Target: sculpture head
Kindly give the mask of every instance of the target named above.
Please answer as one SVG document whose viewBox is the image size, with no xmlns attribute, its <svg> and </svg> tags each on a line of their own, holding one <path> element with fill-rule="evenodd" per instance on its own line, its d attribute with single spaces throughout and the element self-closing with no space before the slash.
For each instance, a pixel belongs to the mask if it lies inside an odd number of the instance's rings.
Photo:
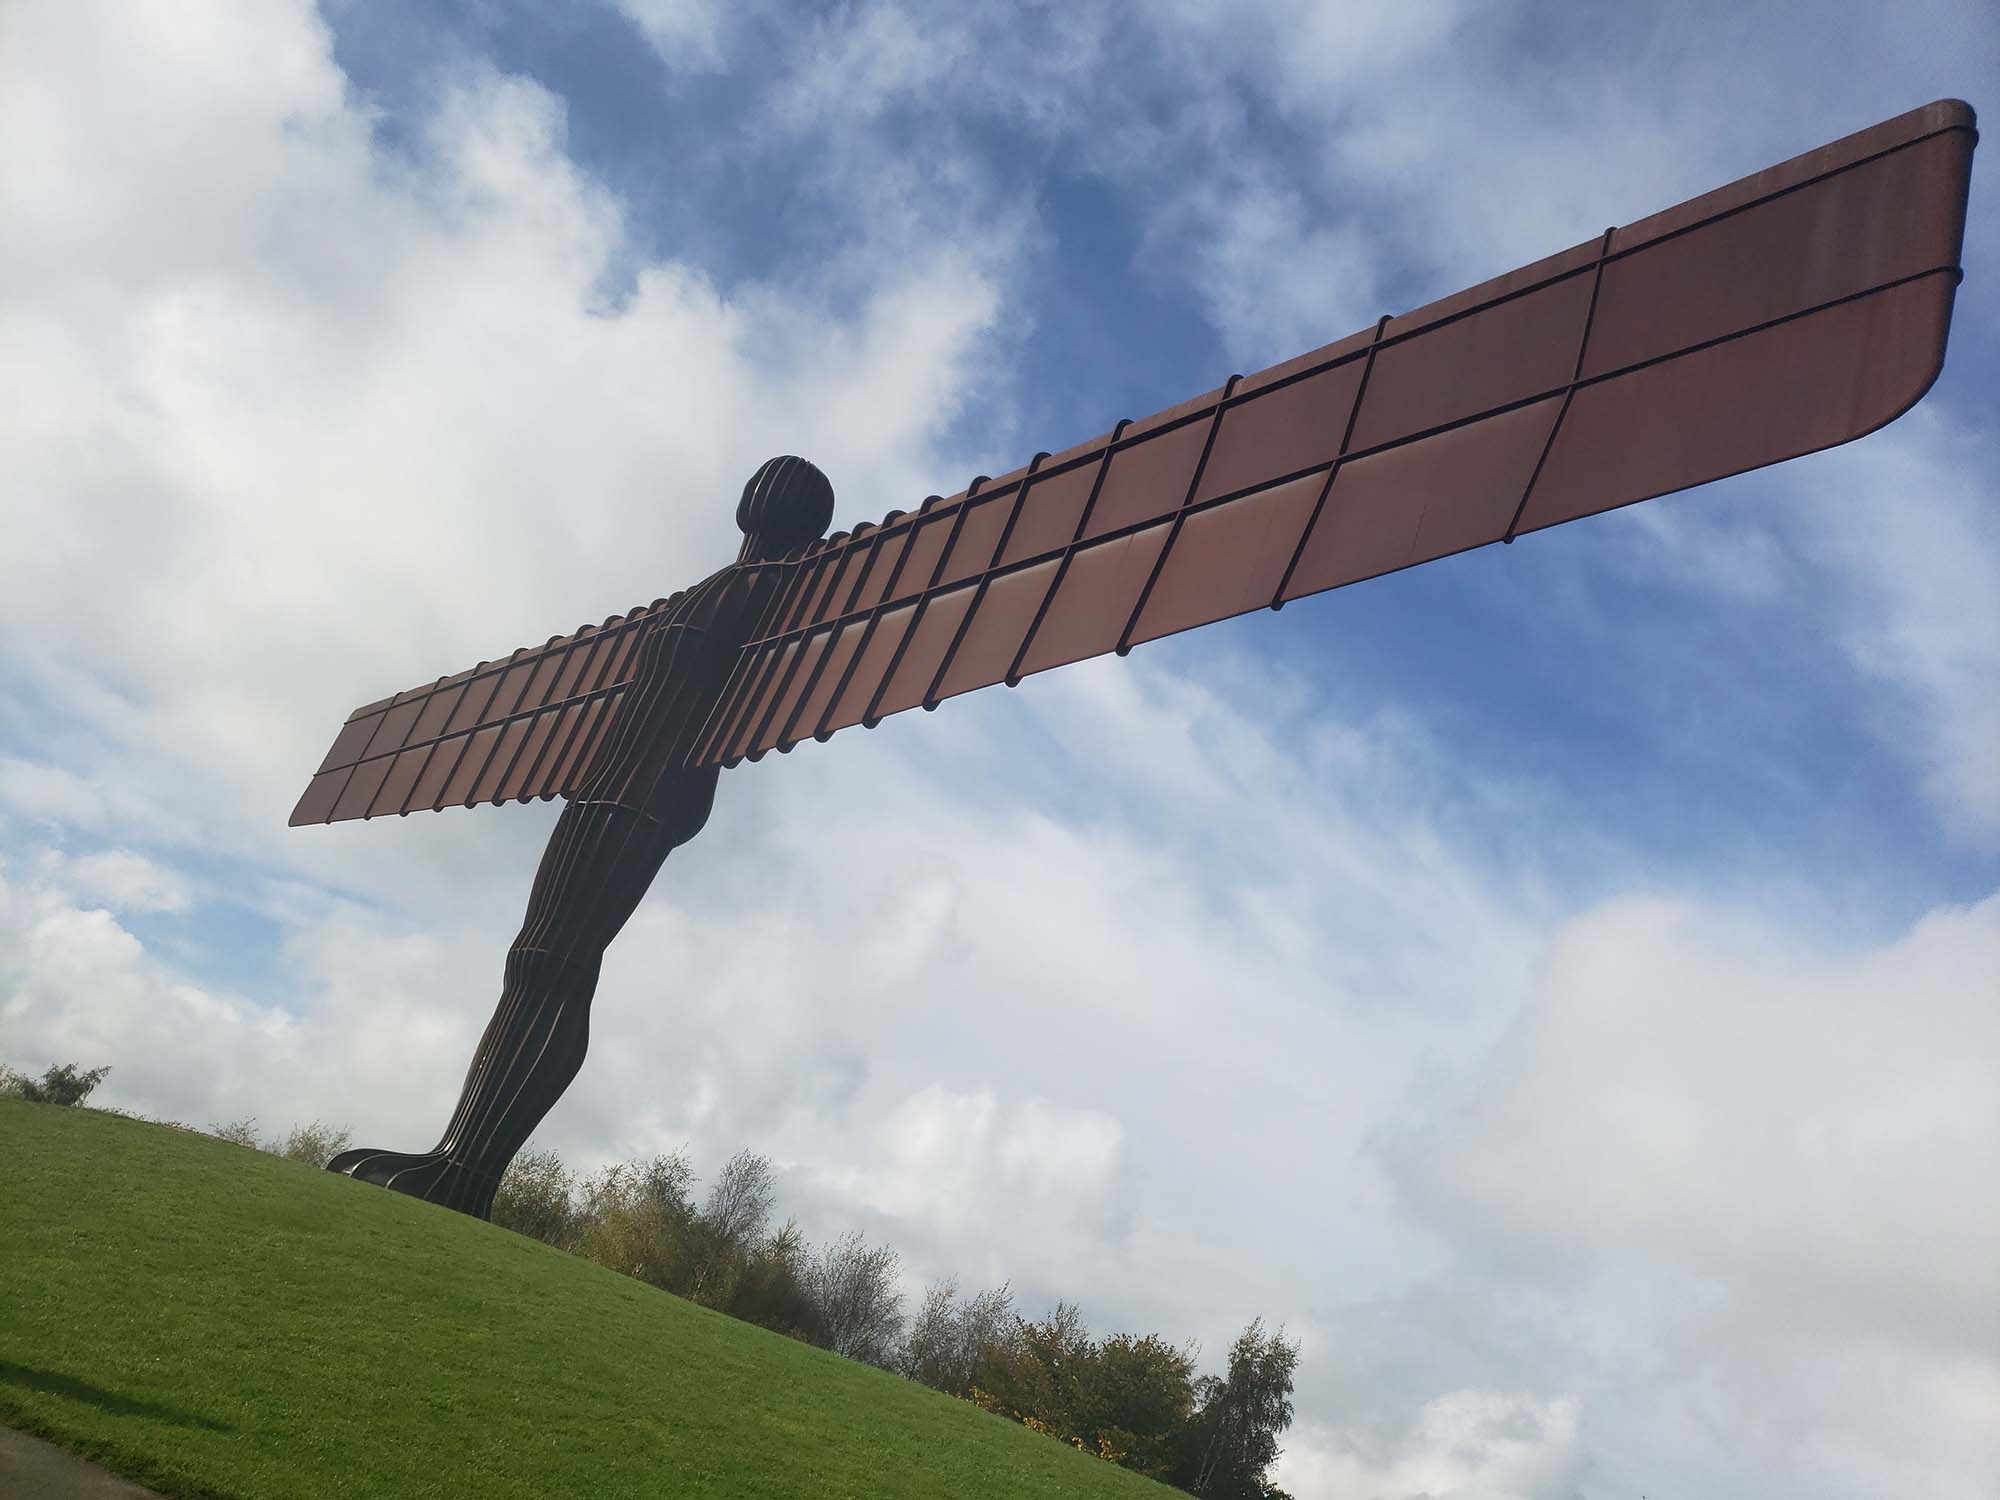
<svg viewBox="0 0 2000 1500">
<path fill-rule="evenodd" d="M 746 483 L 737 509 L 736 522 L 746 537 L 741 560 L 777 558 L 823 536 L 833 517 L 834 495 L 830 482 L 817 467 L 803 458 L 787 455 L 766 460 Z"/>
</svg>

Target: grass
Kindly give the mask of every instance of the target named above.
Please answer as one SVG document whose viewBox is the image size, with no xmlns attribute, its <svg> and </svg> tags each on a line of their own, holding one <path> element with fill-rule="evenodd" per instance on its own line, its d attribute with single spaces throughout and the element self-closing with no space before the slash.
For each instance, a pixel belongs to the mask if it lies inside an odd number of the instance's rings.
<svg viewBox="0 0 2000 1500">
<path fill-rule="evenodd" d="M 486 1223 L 190 1132 L 88 1110 L 0 1101 L 0 1421 L 50 1439 L 174 1497 L 551 1496 L 1162 1497 L 1175 1492 L 915 1384 L 719 1315 Z"/>
</svg>

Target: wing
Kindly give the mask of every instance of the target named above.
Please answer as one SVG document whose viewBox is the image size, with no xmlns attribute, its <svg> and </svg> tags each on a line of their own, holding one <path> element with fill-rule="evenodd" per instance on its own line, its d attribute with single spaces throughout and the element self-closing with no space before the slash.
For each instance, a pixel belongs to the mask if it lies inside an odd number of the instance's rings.
<svg viewBox="0 0 2000 1500">
<path fill-rule="evenodd" d="M 1939 371 L 1956 284 L 1975 120 L 1965 103 L 1942 100 L 1257 374 L 1053 456 L 806 550 L 759 636 L 744 649 L 691 762 L 730 765 L 845 727 L 1179 631 L 1846 442 L 1889 422 L 1923 395 Z"/>
<path fill-rule="evenodd" d="M 509 656 L 366 705 L 350 715 L 290 817 L 290 826 L 462 805 L 549 797 L 575 789 L 609 730 L 629 682 L 644 626 L 673 600 L 661 600 Z"/>
</svg>

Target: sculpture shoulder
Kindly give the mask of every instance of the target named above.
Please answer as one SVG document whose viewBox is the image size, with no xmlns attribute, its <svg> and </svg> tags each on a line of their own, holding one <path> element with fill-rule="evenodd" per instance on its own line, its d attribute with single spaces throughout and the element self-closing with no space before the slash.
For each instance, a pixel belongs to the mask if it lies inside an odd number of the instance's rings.
<svg viewBox="0 0 2000 1500">
<path fill-rule="evenodd" d="M 661 626 L 699 631 L 733 647 L 747 640 L 781 580 L 783 568 L 761 563 L 736 562 L 725 566 L 693 586 L 656 604 Z"/>
</svg>

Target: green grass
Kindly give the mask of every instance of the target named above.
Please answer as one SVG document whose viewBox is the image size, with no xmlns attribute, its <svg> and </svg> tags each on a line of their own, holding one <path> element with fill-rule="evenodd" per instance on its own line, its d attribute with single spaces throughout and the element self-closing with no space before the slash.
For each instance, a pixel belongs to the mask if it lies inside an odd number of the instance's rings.
<svg viewBox="0 0 2000 1500">
<path fill-rule="evenodd" d="M 483 1222 L 196 1134 L 97 1112 L 0 1101 L 0 1421 L 53 1439 L 132 1479 L 179 1497 L 544 1496 L 1167 1497 L 1174 1492 L 925 1388 L 727 1318 Z"/>
</svg>

